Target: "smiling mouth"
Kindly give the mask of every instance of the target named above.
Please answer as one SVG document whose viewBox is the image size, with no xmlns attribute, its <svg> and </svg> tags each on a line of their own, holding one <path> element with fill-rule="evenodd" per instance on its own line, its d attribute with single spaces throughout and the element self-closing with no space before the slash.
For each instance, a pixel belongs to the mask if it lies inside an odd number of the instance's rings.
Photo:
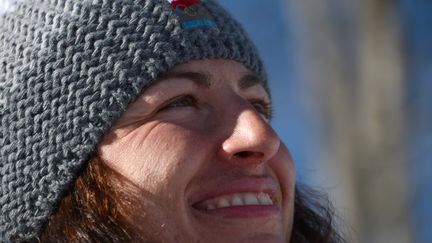
<svg viewBox="0 0 432 243">
<path fill-rule="evenodd" d="M 225 218 L 275 218 L 280 217 L 280 208 L 276 204 L 274 199 L 272 199 L 271 194 L 264 192 L 243 192 L 241 193 L 235 193 L 223 195 L 197 203 L 192 207 L 203 213 L 212 216 L 219 216 Z"/>
<path fill-rule="evenodd" d="M 195 193 L 191 198 L 191 206 L 198 215 L 225 218 L 280 218 L 282 214 L 281 201 L 278 191 L 278 185 L 275 179 L 268 176 L 254 177 L 246 177 L 238 179 L 220 182 L 220 181 L 201 186 L 203 189 Z"/>
<path fill-rule="evenodd" d="M 212 211 L 217 209 L 233 207 L 256 206 L 270 206 L 274 205 L 274 201 L 268 193 L 262 192 L 257 193 L 253 192 L 247 192 L 243 193 L 235 193 L 227 195 L 224 195 L 217 197 L 195 204 L 194 207 L 198 209 L 208 211 Z"/>
</svg>

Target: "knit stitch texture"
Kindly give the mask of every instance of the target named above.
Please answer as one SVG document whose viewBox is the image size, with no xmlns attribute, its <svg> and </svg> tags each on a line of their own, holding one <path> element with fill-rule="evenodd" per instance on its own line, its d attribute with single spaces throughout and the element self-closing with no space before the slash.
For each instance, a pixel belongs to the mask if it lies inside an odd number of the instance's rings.
<svg viewBox="0 0 432 243">
<path fill-rule="evenodd" d="M 167 0 L 20 0 L 12 10 L 0 16 L 0 172 L 1 176 L 0 197 L 0 242 L 32 242 L 41 233 L 49 218 L 83 169 L 99 141 L 130 103 L 162 73 L 174 66 L 194 59 L 219 58 L 235 60 L 243 64 L 265 81 L 266 75 L 255 48 L 239 24 L 213 0 L 201 0 L 202 4 L 212 16 L 217 26 L 208 26 L 185 28 Z"/>
</svg>

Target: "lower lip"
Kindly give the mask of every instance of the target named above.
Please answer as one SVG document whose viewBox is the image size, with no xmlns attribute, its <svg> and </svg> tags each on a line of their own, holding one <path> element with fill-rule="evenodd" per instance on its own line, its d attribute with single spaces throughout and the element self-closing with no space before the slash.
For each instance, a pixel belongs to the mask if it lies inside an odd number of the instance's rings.
<svg viewBox="0 0 432 243">
<path fill-rule="evenodd" d="M 278 206 L 272 205 L 250 205 L 248 206 L 237 206 L 222 208 L 211 210 L 198 210 L 204 213 L 214 216 L 218 216 L 226 218 L 263 218 L 261 217 L 270 218 L 275 218 L 280 217 L 281 211 Z"/>
</svg>

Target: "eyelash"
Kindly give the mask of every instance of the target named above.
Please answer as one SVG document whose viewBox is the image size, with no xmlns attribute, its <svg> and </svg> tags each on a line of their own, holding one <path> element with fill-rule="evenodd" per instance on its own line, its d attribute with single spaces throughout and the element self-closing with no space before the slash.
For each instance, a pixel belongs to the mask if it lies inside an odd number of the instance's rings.
<svg viewBox="0 0 432 243">
<path fill-rule="evenodd" d="M 264 116 L 267 120 L 271 120 L 273 117 L 273 108 L 270 102 L 265 101 L 260 99 L 251 99 L 249 101 L 256 111 Z"/>
<path fill-rule="evenodd" d="M 172 108 L 189 106 L 196 107 L 199 102 L 197 98 L 192 95 L 183 95 L 178 97 L 177 97 L 167 102 L 159 111 L 161 111 Z M 271 120 L 273 116 L 273 109 L 271 103 L 260 99 L 252 99 L 248 100 L 258 113 L 262 114 L 267 120 Z"/>
<path fill-rule="evenodd" d="M 198 103 L 198 100 L 192 95 L 181 95 L 183 96 L 176 97 L 171 100 L 168 101 L 159 111 L 172 108 L 189 106 L 196 107 Z M 184 103 L 185 101 L 189 103 Z"/>
</svg>

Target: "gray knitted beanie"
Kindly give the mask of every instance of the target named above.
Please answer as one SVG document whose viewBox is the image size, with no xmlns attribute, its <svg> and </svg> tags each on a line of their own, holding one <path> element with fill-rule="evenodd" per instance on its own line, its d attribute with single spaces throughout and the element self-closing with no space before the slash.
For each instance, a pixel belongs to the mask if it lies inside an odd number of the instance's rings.
<svg viewBox="0 0 432 243">
<path fill-rule="evenodd" d="M 1 176 L 0 199 L 0 242 L 33 241 L 41 233 L 49 218 L 83 169 L 100 140 L 114 122 L 134 99 L 162 73 L 174 66 L 193 59 L 220 58 L 235 60 L 244 65 L 265 81 L 265 73 L 255 48 L 237 22 L 213 0 L 15 0 L 15 4 L 0 16 L 0 172 Z"/>
</svg>

